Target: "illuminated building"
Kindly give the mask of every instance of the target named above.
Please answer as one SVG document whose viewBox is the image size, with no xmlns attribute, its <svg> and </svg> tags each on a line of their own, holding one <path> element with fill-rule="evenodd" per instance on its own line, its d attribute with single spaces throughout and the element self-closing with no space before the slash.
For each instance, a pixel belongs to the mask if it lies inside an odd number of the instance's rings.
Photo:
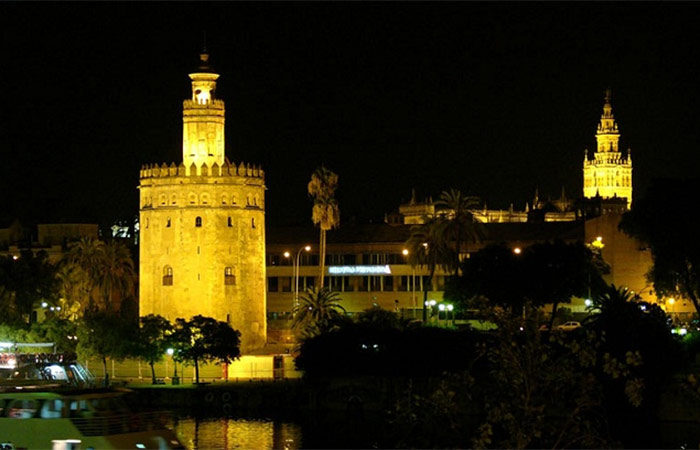
<svg viewBox="0 0 700 450">
<path fill-rule="evenodd" d="M 242 163 L 231 164 L 224 154 L 224 102 L 215 96 L 218 74 L 209 66 L 208 54 L 202 53 L 198 69 L 190 75 L 193 96 L 183 102 L 183 161 L 179 164 L 144 165 L 140 172 L 140 217 L 139 221 L 140 265 L 139 293 L 141 315 L 158 314 L 172 320 L 200 315 L 227 322 L 241 332 L 242 352 L 258 349 L 266 343 L 266 320 L 264 172 L 261 168 Z"/>
<path fill-rule="evenodd" d="M 632 169 L 631 150 L 628 149 L 625 157 L 619 150 L 620 133 L 612 111 L 611 98 L 611 91 L 607 89 L 601 120 L 598 126 L 596 134 L 597 147 L 591 160 L 588 156 L 588 149 L 585 153 L 583 165 L 583 197 L 592 198 L 599 196 L 604 199 L 623 198 L 627 200 L 627 209 L 631 208 L 632 196 Z"/>
<path fill-rule="evenodd" d="M 42 251 L 46 253 L 49 261 L 53 263 L 58 263 L 68 248 L 68 244 L 83 237 L 98 239 L 98 224 L 73 223 L 37 224 L 35 228 L 23 226 L 17 219 L 4 228 L 0 228 L 0 256 L 19 256 L 22 251 L 30 250 L 34 253 Z"/>
</svg>

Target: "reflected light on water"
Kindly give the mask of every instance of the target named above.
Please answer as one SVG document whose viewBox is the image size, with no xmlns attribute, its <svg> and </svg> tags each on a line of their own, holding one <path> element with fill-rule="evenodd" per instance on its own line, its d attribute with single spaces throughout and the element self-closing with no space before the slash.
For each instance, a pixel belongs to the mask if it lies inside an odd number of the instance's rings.
<svg viewBox="0 0 700 450">
<path fill-rule="evenodd" d="M 296 450 L 301 448 L 301 428 L 298 424 L 268 420 L 254 420 L 223 418 L 200 419 L 194 418 L 180 418 L 173 421 L 173 427 L 178 437 L 187 449 L 193 450 L 210 449 L 275 449 Z"/>
</svg>

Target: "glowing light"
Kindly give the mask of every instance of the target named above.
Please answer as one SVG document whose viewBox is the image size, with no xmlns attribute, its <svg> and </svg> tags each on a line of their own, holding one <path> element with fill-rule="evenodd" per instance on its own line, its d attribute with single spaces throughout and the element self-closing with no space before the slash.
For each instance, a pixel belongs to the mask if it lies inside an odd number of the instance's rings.
<svg viewBox="0 0 700 450">
<path fill-rule="evenodd" d="M 428 243 L 422 243 L 423 247 L 427 248 L 428 247 Z"/>
<path fill-rule="evenodd" d="M 284 254 L 283 254 L 285 258 L 289 258 L 290 257 L 290 253 L 287 251 L 285 251 Z"/>
<path fill-rule="evenodd" d="M 47 302 L 42 302 L 41 304 L 42 308 L 46 308 L 48 306 Z"/>
<path fill-rule="evenodd" d="M 682 336 L 687 334 L 687 329 L 685 328 L 681 328 L 678 330 L 678 334 Z"/>
<path fill-rule="evenodd" d="M 444 311 L 446 308 L 444 304 L 440 304 L 438 307 L 438 308 L 440 311 Z"/>
<path fill-rule="evenodd" d="M 429 300 L 430 307 L 431 306 L 435 306 L 437 304 L 436 300 Z"/>
<path fill-rule="evenodd" d="M 17 260 L 20 258 L 16 255 L 13 255 L 12 258 L 13 260 Z"/>
<path fill-rule="evenodd" d="M 603 238 L 602 236 L 597 236 L 596 239 L 597 242 L 602 242 Z"/>
<path fill-rule="evenodd" d="M 455 308 L 454 307 L 452 304 L 448 304 L 447 306 L 447 310 L 450 311 L 451 311 Z"/>
<path fill-rule="evenodd" d="M 513 249 L 513 253 L 516 254 L 521 254 L 522 251 L 520 247 L 517 247 Z"/>
<path fill-rule="evenodd" d="M 407 249 L 403 249 L 402 252 L 403 255 L 406 256 L 410 253 L 409 252 Z"/>
<path fill-rule="evenodd" d="M 168 348 L 166 351 L 167 354 L 171 356 L 174 354 L 174 349 L 172 348 Z"/>
<path fill-rule="evenodd" d="M 586 299 L 585 298 L 584 303 L 586 307 L 590 307 L 592 304 L 593 303 L 591 299 Z"/>
<path fill-rule="evenodd" d="M 392 274 L 391 269 L 389 265 L 378 265 L 374 266 L 328 266 L 328 273 L 334 275 L 344 275 L 367 274 Z"/>
<path fill-rule="evenodd" d="M 667 300 L 670 305 L 673 305 L 675 303 L 675 299 L 674 298 L 670 298 Z"/>
<path fill-rule="evenodd" d="M 311 246 L 308 245 L 304 247 L 304 250 L 308 252 L 309 251 L 311 250 Z"/>
</svg>

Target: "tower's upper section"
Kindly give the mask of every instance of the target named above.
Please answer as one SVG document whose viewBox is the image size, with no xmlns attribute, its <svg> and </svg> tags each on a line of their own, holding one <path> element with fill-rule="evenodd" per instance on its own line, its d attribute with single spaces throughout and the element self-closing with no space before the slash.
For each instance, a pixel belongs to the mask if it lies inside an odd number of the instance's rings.
<svg viewBox="0 0 700 450">
<path fill-rule="evenodd" d="M 200 62 L 195 72 L 189 74 L 192 84 L 192 98 L 183 102 L 183 162 L 186 167 L 190 167 L 193 163 L 199 168 L 205 163 L 210 167 L 216 162 L 219 166 L 223 165 L 225 157 L 224 148 L 224 133 L 225 113 L 224 102 L 215 98 L 216 84 L 219 74 L 215 73 L 209 63 L 209 53 L 203 52 L 200 56 Z"/>
<path fill-rule="evenodd" d="M 596 132 L 597 148 L 597 152 L 619 152 L 618 145 L 620 137 L 617 124 L 615 121 L 612 111 L 611 98 L 611 90 L 607 89 L 605 97 L 605 102 L 603 108 L 603 113 Z"/>
<path fill-rule="evenodd" d="M 619 144 L 620 134 L 612 112 L 611 97 L 611 92 L 609 88 L 606 92 L 602 116 L 596 132 L 597 148 L 593 155 L 593 159 L 589 159 L 587 150 L 584 159 L 583 169 L 584 181 L 583 185 L 584 197 L 591 198 L 599 196 L 604 199 L 613 198 L 626 198 L 628 209 L 631 205 L 632 197 L 632 167 L 631 152 L 628 148 L 625 156 L 619 151 Z"/>
</svg>

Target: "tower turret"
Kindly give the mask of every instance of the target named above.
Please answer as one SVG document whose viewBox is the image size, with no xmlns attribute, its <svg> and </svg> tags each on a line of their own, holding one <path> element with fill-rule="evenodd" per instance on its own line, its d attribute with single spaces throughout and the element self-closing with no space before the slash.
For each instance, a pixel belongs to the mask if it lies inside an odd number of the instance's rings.
<svg viewBox="0 0 700 450">
<path fill-rule="evenodd" d="M 632 194 L 632 170 L 631 153 L 630 149 L 624 157 L 619 150 L 620 133 L 612 111 L 611 99 L 612 95 L 611 90 L 607 88 L 604 101 L 603 112 L 596 133 L 597 148 L 593 155 L 593 159 L 589 159 L 586 151 L 583 164 L 584 182 L 584 197 L 591 198 L 599 195 L 603 198 L 627 198 L 627 208 L 631 207 Z"/>
<path fill-rule="evenodd" d="M 192 86 L 192 98 L 183 102 L 183 161 L 188 170 L 193 163 L 199 171 L 204 163 L 210 167 L 216 162 L 220 167 L 224 162 L 224 135 L 225 113 L 224 101 L 215 98 L 216 84 L 219 74 L 214 72 L 209 62 L 209 55 L 205 50 L 200 55 L 199 64 L 195 72 L 189 74 Z"/>
</svg>

